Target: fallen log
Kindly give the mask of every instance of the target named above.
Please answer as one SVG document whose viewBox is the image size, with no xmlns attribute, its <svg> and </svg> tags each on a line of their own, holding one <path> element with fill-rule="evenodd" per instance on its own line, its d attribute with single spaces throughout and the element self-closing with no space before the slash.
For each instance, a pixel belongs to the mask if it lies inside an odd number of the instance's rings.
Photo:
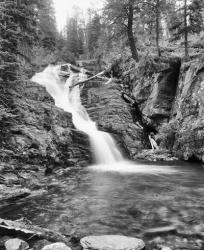
<svg viewBox="0 0 204 250">
<path fill-rule="evenodd" d="M 60 70 L 59 75 L 63 77 L 69 77 L 70 76 L 70 72 Z"/>
<path fill-rule="evenodd" d="M 71 69 L 70 70 L 77 72 L 75 73 L 80 73 L 82 68 L 76 66 L 68 63 L 69 64 L 64 64 L 60 66 L 62 67 L 67 66 Z M 86 74 L 90 75 L 94 75 L 93 74 L 92 72 L 87 70 L 86 68 L 85 70 Z"/>
<path fill-rule="evenodd" d="M 68 238 L 61 234 L 60 233 L 51 231 L 51 230 L 32 225 L 31 223 L 26 220 L 23 219 L 14 221 L 9 220 L 5 220 L 0 218 L 0 235 L 20 235 L 25 239 L 37 238 L 41 239 L 45 239 L 52 242 L 63 242 L 67 244 L 67 245 L 71 245 L 70 244 L 69 238 Z"/>
<path fill-rule="evenodd" d="M 76 86 L 81 85 L 90 81 L 90 80 L 94 80 L 93 79 L 101 77 L 106 71 L 103 71 L 99 73 L 83 81 L 80 81 L 75 84 L 74 84 L 68 88 L 70 88 L 70 89 Z M 109 78 L 107 79 L 106 77 L 106 80 L 109 80 Z"/>
<path fill-rule="evenodd" d="M 9 186 L 4 185 L 0 185 L 0 208 L 5 204 L 3 203 L 13 202 L 11 201 L 16 201 L 16 200 L 24 198 L 30 195 L 31 193 L 31 191 L 29 189 L 25 188 L 23 188 L 16 186 L 9 185 L 9 180 L 8 182 L 5 178 L 5 184 L 8 184 Z"/>
</svg>

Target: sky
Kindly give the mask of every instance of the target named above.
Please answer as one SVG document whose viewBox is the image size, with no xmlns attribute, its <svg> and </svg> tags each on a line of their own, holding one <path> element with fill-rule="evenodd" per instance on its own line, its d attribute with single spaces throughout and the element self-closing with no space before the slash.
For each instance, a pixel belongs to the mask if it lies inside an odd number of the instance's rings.
<svg viewBox="0 0 204 250">
<path fill-rule="evenodd" d="M 102 8 L 103 2 L 103 0 L 53 0 L 56 14 L 57 25 L 60 32 L 66 24 L 67 14 L 69 17 L 72 16 L 72 7 L 75 6 L 79 6 L 84 12 L 85 13 L 88 8 L 93 8 L 98 9 Z"/>
</svg>

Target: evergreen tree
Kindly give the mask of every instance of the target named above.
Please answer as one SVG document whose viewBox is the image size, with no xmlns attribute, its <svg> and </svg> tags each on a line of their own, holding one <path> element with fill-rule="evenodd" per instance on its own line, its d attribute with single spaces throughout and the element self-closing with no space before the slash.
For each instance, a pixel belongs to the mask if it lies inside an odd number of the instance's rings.
<svg viewBox="0 0 204 250">
<path fill-rule="evenodd" d="M 38 17 L 39 15 L 39 27 L 40 43 L 44 48 L 48 48 L 49 49 L 54 50 L 56 46 L 57 37 L 58 35 L 56 26 L 56 22 L 53 4 L 53 1 L 51 0 L 42 0 L 40 4 L 38 12 L 39 12 Z"/>
<path fill-rule="evenodd" d="M 202 14 L 204 5 L 203 1 L 197 0 L 191 0 L 193 1 L 189 2 L 186 0 L 177 0 L 176 4 L 178 5 L 174 4 L 175 8 L 174 12 L 172 16 L 171 23 L 172 27 L 170 29 L 174 31 L 173 36 L 174 40 L 184 37 L 185 51 L 185 58 L 187 59 L 189 58 L 188 49 L 188 34 L 191 33 L 200 33 L 203 29 L 203 21 Z"/>
<path fill-rule="evenodd" d="M 204 22 L 203 17 L 204 5 L 204 1 L 197 0 L 193 0 L 191 4 L 189 6 L 189 32 L 194 33 L 199 33 L 204 30 Z"/>
<path fill-rule="evenodd" d="M 87 41 L 89 56 L 92 57 L 94 56 L 94 52 L 98 49 L 98 40 L 100 36 L 101 32 L 101 28 L 100 17 L 96 12 L 93 17 L 93 18 L 91 17 L 87 25 Z"/>
<path fill-rule="evenodd" d="M 80 35 L 80 28 L 78 24 L 78 21 L 76 17 L 71 17 L 73 18 L 68 19 L 67 30 L 67 49 L 77 57 L 81 54 L 83 53 L 83 44 L 82 37 Z"/>
<path fill-rule="evenodd" d="M 107 25 L 109 25 L 113 26 L 112 33 L 113 36 L 122 36 L 127 35 L 129 45 L 132 55 L 133 59 L 137 62 L 139 61 L 139 57 L 137 47 L 136 45 L 137 41 L 137 36 L 134 32 L 133 30 L 134 24 L 134 13 L 138 11 L 135 4 L 137 0 L 130 0 L 126 1 L 120 0 L 107 0 L 104 11 L 104 15 L 108 22 Z"/>
<path fill-rule="evenodd" d="M 18 77 L 18 70 L 19 66 L 17 58 L 17 54 L 27 54 L 24 53 L 26 49 L 32 46 L 36 39 L 36 31 L 37 33 L 36 24 L 37 18 L 36 7 L 39 1 L 35 0 L 28 1 L 26 0 L 0 0 L 0 37 L 1 41 L 0 54 L 0 78 L 1 82 L 5 83 L 14 82 Z"/>
</svg>

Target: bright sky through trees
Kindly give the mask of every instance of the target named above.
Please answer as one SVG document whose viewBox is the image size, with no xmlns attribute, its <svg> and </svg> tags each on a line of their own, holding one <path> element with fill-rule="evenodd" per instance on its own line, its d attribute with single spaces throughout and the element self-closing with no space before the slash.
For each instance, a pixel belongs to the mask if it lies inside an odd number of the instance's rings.
<svg viewBox="0 0 204 250">
<path fill-rule="evenodd" d="M 102 8 L 103 2 L 103 0 L 54 0 L 54 3 L 56 15 L 57 25 L 59 30 L 62 30 L 66 23 L 67 15 L 70 16 L 72 16 L 72 11 L 74 6 L 79 6 L 86 14 L 87 9 L 90 8 L 94 9 L 92 8 L 98 9 Z"/>
</svg>

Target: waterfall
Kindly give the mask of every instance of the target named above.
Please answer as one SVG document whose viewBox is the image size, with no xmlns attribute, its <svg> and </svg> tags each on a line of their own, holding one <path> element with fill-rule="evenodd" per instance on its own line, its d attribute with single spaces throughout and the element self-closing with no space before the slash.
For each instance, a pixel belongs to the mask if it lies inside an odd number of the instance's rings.
<svg viewBox="0 0 204 250">
<path fill-rule="evenodd" d="M 71 74 L 67 81 L 63 82 L 60 78 L 58 74 L 59 70 L 59 66 L 53 66 L 49 65 L 43 72 L 35 74 L 31 80 L 40 84 L 44 86 L 48 92 L 55 100 L 55 105 L 72 114 L 73 123 L 76 128 L 86 133 L 89 137 L 96 164 L 100 164 L 105 165 L 114 164 L 123 160 L 123 158 L 112 137 L 107 133 L 98 130 L 95 122 L 91 120 L 86 110 L 81 103 L 80 94 L 80 87 L 76 85 L 73 89 L 69 87 L 80 80 L 84 79 L 85 76 L 83 72 L 79 74 Z"/>
</svg>

